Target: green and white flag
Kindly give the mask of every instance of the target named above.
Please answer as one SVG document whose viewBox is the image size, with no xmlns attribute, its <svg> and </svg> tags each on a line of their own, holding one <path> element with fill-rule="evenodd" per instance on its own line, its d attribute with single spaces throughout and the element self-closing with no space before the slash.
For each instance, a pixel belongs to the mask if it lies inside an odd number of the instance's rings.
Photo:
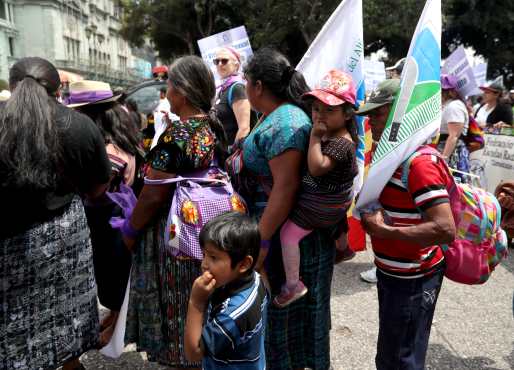
<svg viewBox="0 0 514 370">
<path fill-rule="evenodd" d="M 376 149 L 367 179 L 362 188 L 354 213 L 358 218 L 361 210 L 376 208 L 378 198 L 383 189 L 398 167 L 419 147 L 435 135 L 440 126 L 441 112 L 440 62 L 441 58 L 441 0 L 427 0 L 426 4 L 413 36 L 401 78 L 401 89 L 392 107 L 385 129 Z"/>
</svg>

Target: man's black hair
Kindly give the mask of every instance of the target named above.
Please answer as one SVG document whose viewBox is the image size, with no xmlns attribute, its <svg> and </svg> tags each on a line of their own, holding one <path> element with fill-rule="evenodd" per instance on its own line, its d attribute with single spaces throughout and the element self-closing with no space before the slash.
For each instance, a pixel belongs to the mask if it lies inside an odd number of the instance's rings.
<svg viewBox="0 0 514 370">
<path fill-rule="evenodd" d="M 229 255 L 231 259 L 231 267 L 233 268 L 248 255 L 253 257 L 252 271 L 256 263 L 260 248 L 260 235 L 257 222 L 252 218 L 244 214 L 237 212 L 228 212 L 212 219 L 202 228 L 199 238 L 200 245 L 203 250 L 208 242 Z"/>
<path fill-rule="evenodd" d="M 166 95 L 167 91 L 167 88 L 166 87 L 162 87 L 159 89 L 160 93 L 161 93 L 165 95 Z"/>
</svg>

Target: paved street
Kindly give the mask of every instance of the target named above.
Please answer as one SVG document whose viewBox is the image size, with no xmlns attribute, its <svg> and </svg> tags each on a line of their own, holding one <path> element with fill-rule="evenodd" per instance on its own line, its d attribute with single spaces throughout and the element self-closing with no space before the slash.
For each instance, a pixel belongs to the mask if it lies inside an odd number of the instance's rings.
<svg viewBox="0 0 514 370">
<path fill-rule="evenodd" d="M 512 311 L 512 297 L 514 289 L 514 254 L 498 268 L 490 280 L 483 286 L 466 286 L 445 280 L 435 315 L 427 361 L 427 369 L 454 370 L 482 369 L 487 370 L 514 370 L 514 323 Z M 332 306 L 332 362 L 335 370 L 365 370 L 374 369 L 375 344 L 377 333 L 377 307 L 376 286 L 359 281 L 358 273 L 371 267 L 371 256 L 367 253 L 361 253 L 353 260 L 336 267 L 333 283 Z M 136 353 L 132 345 L 121 358 L 115 361 L 105 358 L 95 351 L 90 352 L 83 356 L 82 360 L 87 369 L 166 369 L 163 367 L 148 363 L 141 354 Z"/>
</svg>

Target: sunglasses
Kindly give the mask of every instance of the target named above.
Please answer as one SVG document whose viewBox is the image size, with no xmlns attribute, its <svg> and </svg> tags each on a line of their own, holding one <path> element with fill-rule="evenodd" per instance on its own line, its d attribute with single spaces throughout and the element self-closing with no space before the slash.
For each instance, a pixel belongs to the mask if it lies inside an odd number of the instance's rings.
<svg viewBox="0 0 514 370">
<path fill-rule="evenodd" d="M 216 65 L 216 66 L 221 63 L 221 65 L 226 65 L 229 61 L 229 59 L 223 58 L 217 58 L 213 60 L 214 65 Z"/>
</svg>

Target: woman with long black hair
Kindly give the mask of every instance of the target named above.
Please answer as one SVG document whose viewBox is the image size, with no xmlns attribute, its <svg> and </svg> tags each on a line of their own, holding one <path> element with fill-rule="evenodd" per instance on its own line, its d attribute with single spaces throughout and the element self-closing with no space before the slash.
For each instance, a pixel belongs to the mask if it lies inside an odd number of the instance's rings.
<svg viewBox="0 0 514 370">
<path fill-rule="evenodd" d="M 153 185 L 145 184 L 141 192 L 131 217 L 122 228 L 126 245 L 134 250 L 134 254 L 126 338 L 130 342 L 137 342 L 137 350 L 147 352 L 149 359 L 175 368 L 200 367 L 200 363 L 189 363 L 185 356 L 183 340 L 188 303 L 193 282 L 201 273 L 201 255 L 190 256 L 189 251 L 179 250 L 174 257 L 167 252 L 164 237 L 173 185 Z M 167 97 L 170 103 L 172 112 L 179 116 L 180 120 L 168 122 L 166 129 L 159 138 L 157 144 L 148 155 L 148 169 L 146 175 L 149 179 L 156 180 L 168 179 L 191 172 L 208 168 L 215 158 L 221 164 L 225 159 L 227 146 L 223 127 L 211 109 L 215 94 L 214 77 L 208 66 L 197 56 L 186 56 L 176 60 L 169 69 Z"/>
<path fill-rule="evenodd" d="M 106 345 L 111 338 L 124 298 L 131 266 L 131 254 L 125 246 L 119 229 L 113 228 L 110 223 L 111 217 L 120 217 L 123 211 L 120 206 L 111 200 L 107 194 L 94 202 L 85 202 L 86 215 L 91 232 L 93 251 L 95 274 L 98 290 L 98 297 L 101 304 L 110 310 L 109 314 L 105 316 L 101 322 L 100 345 Z M 139 151 L 138 137 L 129 113 L 122 106 L 117 100 L 120 95 L 114 95 L 108 83 L 96 81 L 80 81 L 70 85 L 70 92 L 72 100 L 75 94 L 87 98 L 75 108 L 92 119 L 102 133 L 111 165 L 111 177 L 109 192 L 128 194 L 134 192 L 130 188 L 133 184 L 136 171 L 136 156 Z"/>
<path fill-rule="evenodd" d="M 79 194 L 93 199 L 104 193 L 110 176 L 110 168 L 102 136 L 90 118 L 58 104 L 56 96 L 60 83 L 58 72 L 52 64 L 42 58 L 23 58 L 10 69 L 9 83 L 12 94 L 11 98 L 0 106 L 0 203 L 4 212 L 0 236 L 0 329 L 0 369 L 49 369 L 61 366 L 66 370 L 82 368 L 77 357 L 97 345 L 99 323 L 91 244 L 84 210 Z"/>
</svg>

